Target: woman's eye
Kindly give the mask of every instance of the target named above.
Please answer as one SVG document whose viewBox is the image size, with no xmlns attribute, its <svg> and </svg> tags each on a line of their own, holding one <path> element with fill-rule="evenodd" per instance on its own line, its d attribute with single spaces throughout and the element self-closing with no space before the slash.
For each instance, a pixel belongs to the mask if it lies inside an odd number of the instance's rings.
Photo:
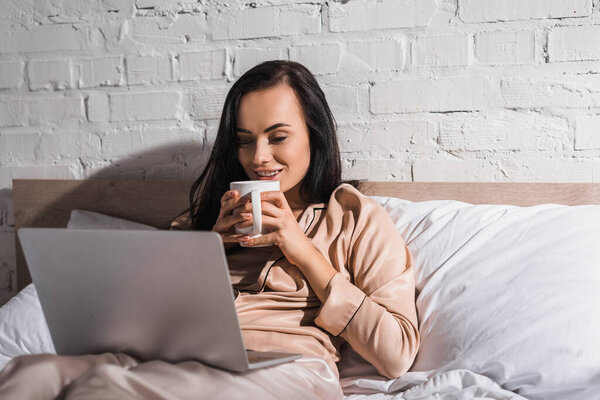
<svg viewBox="0 0 600 400">
<path fill-rule="evenodd" d="M 280 143 L 287 139 L 287 137 L 283 136 L 279 136 L 281 137 L 275 137 L 270 140 L 275 143 Z"/>
<path fill-rule="evenodd" d="M 249 140 L 237 140 L 236 143 L 238 146 L 243 146 L 247 145 L 251 143 Z"/>
</svg>

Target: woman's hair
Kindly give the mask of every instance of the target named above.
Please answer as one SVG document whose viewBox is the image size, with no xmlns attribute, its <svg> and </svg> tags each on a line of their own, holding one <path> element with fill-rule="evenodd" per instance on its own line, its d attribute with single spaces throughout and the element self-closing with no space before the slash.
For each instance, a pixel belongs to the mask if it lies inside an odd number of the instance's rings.
<svg viewBox="0 0 600 400">
<path fill-rule="evenodd" d="M 248 93 L 273 87 L 282 84 L 290 85 L 300 103 L 304 119 L 309 131 L 310 153 L 310 164 L 300 189 L 301 198 L 310 204 L 314 203 L 327 202 L 334 189 L 341 183 L 341 164 L 336 132 L 336 124 L 323 92 L 315 78 L 307 68 L 297 62 L 278 60 L 274 60 L 261 63 L 246 72 L 233 84 L 226 97 L 215 142 L 207 164 L 198 178 L 192 185 L 189 196 L 191 224 L 190 229 L 199 230 L 211 230 L 217 220 L 220 209 L 220 199 L 229 188 L 229 182 L 249 179 L 238 160 L 236 141 L 237 113 L 242 97 Z M 352 180 L 350 183 L 356 186 L 358 182 Z"/>
</svg>

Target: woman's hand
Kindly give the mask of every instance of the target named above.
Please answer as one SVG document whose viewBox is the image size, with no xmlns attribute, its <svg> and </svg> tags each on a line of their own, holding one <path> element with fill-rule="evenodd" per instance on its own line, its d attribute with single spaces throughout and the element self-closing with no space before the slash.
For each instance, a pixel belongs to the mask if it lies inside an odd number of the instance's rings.
<svg viewBox="0 0 600 400">
<path fill-rule="evenodd" d="M 337 272 L 331 264 L 313 244 L 300 227 L 282 192 L 278 191 L 261 192 L 262 224 L 269 232 L 251 240 L 248 235 L 242 238 L 241 243 L 245 246 L 252 246 L 264 244 L 274 244 L 279 247 L 289 262 L 297 267 L 304 275 L 318 298 L 324 303 L 327 296 L 327 285 Z M 239 223 L 240 227 L 252 226 L 251 204 L 246 203 L 234 210 L 234 214 L 250 212 L 250 221 Z"/>
<path fill-rule="evenodd" d="M 224 243 L 238 243 L 244 235 L 235 233 L 235 225 L 252 219 L 252 212 L 248 213 L 239 213 L 233 214 L 232 211 L 237 207 L 243 206 L 251 200 L 248 198 L 241 198 L 237 190 L 230 190 L 225 192 L 220 201 L 221 205 L 220 211 L 216 222 L 211 231 L 213 231 L 221 234 Z"/>
<path fill-rule="evenodd" d="M 269 191 L 265 192 L 261 192 L 261 198 L 262 220 L 263 230 L 268 232 L 256 238 L 250 239 L 249 236 L 244 236 L 241 241 L 243 245 L 249 247 L 264 244 L 275 244 L 280 248 L 287 259 L 293 264 L 297 266 L 305 259 L 313 255 L 316 250 L 311 242 L 300 227 L 285 197 L 281 191 Z M 253 222 L 252 217 L 252 203 L 246 203 L 234 210 L 234 215 L 241 215 L 250 213 L 250 219 L 240 224 L 239 227 L 247 227 L 252 226 Z"/>
</svg>

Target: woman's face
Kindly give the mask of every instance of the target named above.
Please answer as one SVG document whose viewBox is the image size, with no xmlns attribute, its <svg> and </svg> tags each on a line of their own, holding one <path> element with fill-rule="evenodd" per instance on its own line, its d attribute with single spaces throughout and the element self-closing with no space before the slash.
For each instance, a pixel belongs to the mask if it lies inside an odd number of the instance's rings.
<svg viewBox="0 0 600 400">
<path fill-rule="evenodd" d="M 249 179 L 254 180 L 279 180 L 281 191 L 285 193 L 292 207 L 292 203 L 301 204 L 299 193 L 300 185 L 310 165 L 310 151 L 309 132 L 304 120 L 301 108 L 293 90 L 287 85 L 283 84 L 260 91 L 251 92 L 243 96 L 238 109 L 236 133 L 237 139 L 238 159 Z"/>
</svg>

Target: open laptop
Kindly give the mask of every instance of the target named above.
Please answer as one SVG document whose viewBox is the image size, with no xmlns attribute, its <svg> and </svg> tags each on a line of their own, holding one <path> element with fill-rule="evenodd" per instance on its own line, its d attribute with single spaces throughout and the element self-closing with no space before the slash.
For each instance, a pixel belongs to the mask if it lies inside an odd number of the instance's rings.
<svg viewBox="0 0 600 400">
<path fill-rule="evenodd" d="M 196 360 L 215 367 L 240 372 L 282 363 L 303 357 L 299 354 L 276 352 L 257 352 L 245 350 L 237 316 L 222 239 L 217 233 L 202 231 L 164 231 L 33 228 L 22 228 L 17 231 L 33 281 L 35 285 L 57 354 L 73 355 L 123 352 L 142 360 L 163 360 L 175 363 L 190 360 Z"/>
</svg>

